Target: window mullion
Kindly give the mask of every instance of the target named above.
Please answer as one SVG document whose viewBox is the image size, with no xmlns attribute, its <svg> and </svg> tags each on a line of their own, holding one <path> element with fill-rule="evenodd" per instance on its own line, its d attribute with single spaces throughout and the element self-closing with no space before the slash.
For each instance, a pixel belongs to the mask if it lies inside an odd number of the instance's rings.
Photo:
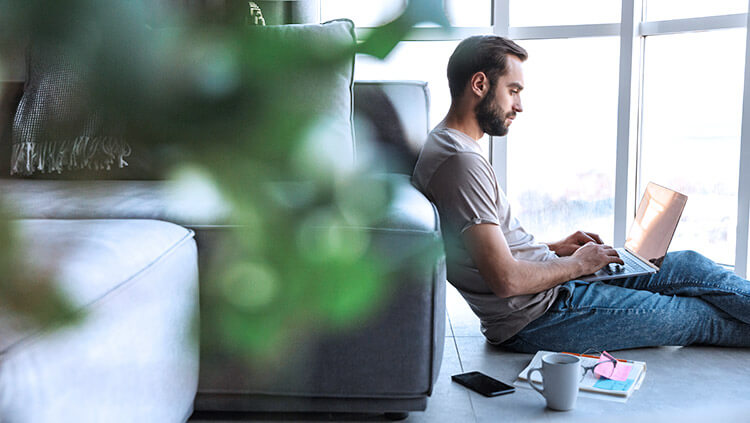
<svg viewBox="0 0 750 423">
<path fill-rule="evenodd" d="M 626 236 L 628 221 L 632 218 L 631 207 L 635 200 L 634 184 L 635 174 L 635 149 L 637 138 L 637 121 L 639 90 L 640 61 L 642 44 L 638 32 L 638 27 L 642 14 L 642 0 L 622 0 L 622 6 L 620 32 L 620 55 L 617 134 L 615 195 L 614 214 L 614 245 L 618 247 L 624 245 Z"/>
<path fill-rule="evenodd" d="M 501 137 L 490 137 L 490 159 L 496 175 L 500 187 L 506 194 L 508 193 L 507 180 L 507 158 L 508 154 L 507 147 L 507 136 Z M 493 34 L 501 36 L 508 37 L 510 24 L 509 19 L 510 0 L 493 0 Z"/>
<path fill-rule="evenodd" d="M 737 228 L 736 239 L 735 273 L 743 277 L 747 277 L 748 271 L 748 243 L 750 220 L 750 30 L 746 34 L 746 45 L 744 79 L 743 110 L 742 120 L 739 177 L 738 200 Z M 746 24 L 750 28 L 750 14 L 748 14 Z"/>
</svg>

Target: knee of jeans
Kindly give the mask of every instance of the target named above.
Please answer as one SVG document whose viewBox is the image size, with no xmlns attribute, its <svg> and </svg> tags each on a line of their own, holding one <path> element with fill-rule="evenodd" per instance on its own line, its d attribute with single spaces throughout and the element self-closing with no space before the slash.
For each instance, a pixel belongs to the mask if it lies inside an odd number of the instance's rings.
<svg viewBox="0 0 750 423">
<path fill-rule="evenodd" d="M 705 261 L 709 260 L 704 256 L 696 251 L 690 250 L 686 250 L 673 253 L 681 260 L 684 261 L 696 263 Z"/>
</svg>

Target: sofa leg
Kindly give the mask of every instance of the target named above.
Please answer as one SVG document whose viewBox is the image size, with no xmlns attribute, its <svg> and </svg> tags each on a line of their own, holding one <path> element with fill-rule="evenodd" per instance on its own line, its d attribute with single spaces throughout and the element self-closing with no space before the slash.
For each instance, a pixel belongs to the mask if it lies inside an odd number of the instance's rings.
<svg viewBox="0 0 750 423">
<path fill-rule="evenodd" d="M 398 421 L 403 420 L 407 418 L 409 414 L 408 412 L 388 412 L 383 415 L 389 420 L 394 421 Z"/>
</svg>

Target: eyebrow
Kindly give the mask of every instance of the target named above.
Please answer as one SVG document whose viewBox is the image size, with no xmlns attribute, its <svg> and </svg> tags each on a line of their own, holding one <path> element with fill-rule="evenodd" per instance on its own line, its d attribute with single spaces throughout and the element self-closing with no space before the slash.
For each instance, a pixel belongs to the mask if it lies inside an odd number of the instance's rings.
<svg viewBox="0 0 750 423">
<path fill-rule="evenodd" d="M 506 85 L 509 87 L 514 87 L 518 89 L 519 91 L 524 89 L 524 87 L 521 83 L 517 82 L 512 82 Z"/>
</svg>

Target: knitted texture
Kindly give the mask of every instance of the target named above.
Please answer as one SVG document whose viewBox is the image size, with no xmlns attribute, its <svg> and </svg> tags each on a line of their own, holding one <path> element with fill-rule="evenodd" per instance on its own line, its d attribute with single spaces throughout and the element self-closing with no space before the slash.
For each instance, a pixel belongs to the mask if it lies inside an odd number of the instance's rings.
<svg viewBox="0 0 750 423">
<path fill-rule="evenodd" d="M 123 167 L 128 165 L 125 159 L 131 152 L 130 146 L 122 139 L 112 134 L 100 112 L 91 107 L 85 83 L 86 75 L 85 70 L 76 64 L 74 59 L 55 49 L 30 48 L 27 54 L 27 79 L 22 97 L 13 122 L 11 161 L 11 174 L 30 175 L 36 172 L 47 173 L 78 169 L 109 170 L 114 166 Z"/>
</svg>

